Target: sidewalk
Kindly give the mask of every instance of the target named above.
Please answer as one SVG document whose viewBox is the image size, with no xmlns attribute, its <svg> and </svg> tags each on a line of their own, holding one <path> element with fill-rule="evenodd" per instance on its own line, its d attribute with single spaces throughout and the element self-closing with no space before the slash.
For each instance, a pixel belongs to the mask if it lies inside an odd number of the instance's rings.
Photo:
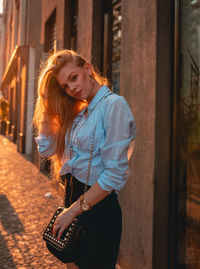
<svg viewBox="0 0 200 269">
<path fill-rule="evenodd" d="M 66 267 L 66 265 L 58 261 L 47 251 L 45 243 L 42 239 L 43 231 L 55 209 L 62 204 L 62 200 L 54 189 L 50 185 L 49 180 L 42 174 L 38 170 L 32 163 L 28 161 L 20 154 L 16 150 L 16 145 L 4 137 L 0 135 L 0 269 L 7 268 L 5 269 L 25 268 L 32 269 L 57 268 L 61 269 Z M 46 198 L 45 195 L 48 191 L 52 193 L 52 198 Z"/>
</svg>

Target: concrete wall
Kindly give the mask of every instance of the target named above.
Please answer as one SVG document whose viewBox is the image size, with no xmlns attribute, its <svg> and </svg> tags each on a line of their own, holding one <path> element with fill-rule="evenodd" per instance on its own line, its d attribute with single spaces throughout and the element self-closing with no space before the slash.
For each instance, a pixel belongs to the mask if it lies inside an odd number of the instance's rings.
<svg viewBox="0 0 200 269">
<path fill-rule="evenodd" d="M 18 41 L 18 45 L 26 45 L 27 43 L 27 35 L 26 37 L 27 30 L 26 32 L 27 26 L 27 1 L 25 0 L 20 0 L 19 3 L 19 24 Z"/>
<path fill-rule="evenodd" d="M 41 10 L 42 8 L 42 1 L 40 0 L 35 0 L 33 1 L 28 1 L 28 24 L 28 29 L 27 36 L 28 44 L 32 46 L 32 47 L 36 47 L 40 46 L 41 42 L 41 32 L 42 14 Z"/>
<path fill-rule="evenodd" d="M 11 27 L 9 27 L 10 23 L 11 23 L 12 7 L 12 1 L 5 0 L 4 3 L 4 16 L 6 16 L 6 20 L 4 26 L 5 31 L 4 46 L 4 65 L 3 69 L 4 69 L 8 62 L 10 58 L 10 49 L 11 39 L 10 41 L 11 32 L 10 34 Z"/>
<path fill-rule="evenodd" d="M 136 145 L 134 155 L 130 163 L 132 174 L 126 186 L 120 193 L 120 202 L 122 207 L 123 217 L 123 229 L 119 260 L 120 266 L 124 269 L 148 269 L 152 268 L 152 246 L 153 242 L 152 238 L 153 222 L 153 197 L 154 193 L 153 188 L 154 175 L 155 135 L 155 119 L 156 85 L 156 1 L 140 0 L 131 1 L 131 0 L 122 1 L 122 39 L 121 62 L 121 75 L 120 94 L 126 97 L 132 109 L 135 116 L 137 127 L 137 134 Z"/>
<path fill-rule="evenodd" d="M 0 63 L 0 80 L 1 80 L 3 73 L 3 52 L 4 36 L 4 30 L 3 17 L 4 16 L 0 15 L 0 60 L 1 58 Z"/>
<path fill-rule="evenodd" d="M 84 57 L 89 60 L 91 60 L 92 46 L 92 31 L 93 11 L 93 1 L 91 0 L 79 0 L 78 7 L 78 26 L 77 33 L 78 37 L 77 44 L 77 51 Z"/>
</svg>

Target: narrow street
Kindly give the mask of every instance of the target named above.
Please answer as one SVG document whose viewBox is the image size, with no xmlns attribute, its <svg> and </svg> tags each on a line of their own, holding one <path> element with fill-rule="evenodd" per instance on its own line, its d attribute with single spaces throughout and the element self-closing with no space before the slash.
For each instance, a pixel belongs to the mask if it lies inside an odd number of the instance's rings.
<svg viewBox="0 0 200 269">
<path fill-rule="evenodd" d="M 49 253 L 46 248 L 45 243 L 42 238 L 43 231 L 55 209 L 59 205 L 62 203 L 62 199 L 58 195 L 56 191 L 52 188 L 47 177 L 40 173 L 35 166 L 16 151 L 16 145 L 3 136 L 0 136 L 0 269 L 7 268 L 5 269 L 24 268 L 32 269 L 57 268 L 66 268 L 66 265 L 58 261 L 52 256 Z M 46 198 L 44 194 L 51 192 L 52 196 L 51 198 Z"/>
</svg>

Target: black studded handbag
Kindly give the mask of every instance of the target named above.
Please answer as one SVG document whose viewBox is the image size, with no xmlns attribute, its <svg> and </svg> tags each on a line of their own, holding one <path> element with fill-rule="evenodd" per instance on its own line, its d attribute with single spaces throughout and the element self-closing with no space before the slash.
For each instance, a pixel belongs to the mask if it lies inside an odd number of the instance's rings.
<svg viewBox="0 0 200 269">
<path fill-rule="evenodd" d="M 64 263 L 66 263 L 73 262 L 75 257 L 76 248 L 82 237 L 83 238 L 85 234 L 85 227 L 83 227 L 80 223 L 80 219 L 76 218 L 65 230 L 62 234 L 62 235 L 59 241 L 52 233 L 54 223 L 58 215 L 63 211 L 65 207 L 59 207 L 54 214 L 48 225 L 45 230 L 44 235 L 43 233 L 43 238 L 46 242 L 46 245 L 49 251 L 58 259 Z"/>
<path fill-rule="evenodd" d="M 59 207 L 55 212 L 46 228 L 43 235 L 43 238 L 49 251 L 58 259 L 62 262 L 64 263 L 68 263 L 73 262 L 76 256 L 76 252 L 78 244 L 79 244 L 82 239 L 86 234 L 86 227 L 82 226 L 80 221 L 81 215 L 77 216 L 75 220 L 66 228 L 62 234 L 60 239 L 58 240 L 53 234 L 53 227 L 57 217 L 67 206 L 67 201 L 66 197 L 67 189 L 67 179 L 65 179 L 65 194 L 64 205 L 63 207 Z M 94 139 L 96 130 L 96 127 L 95 127 L 91 145 L 90 156 L 88 166 L 86 182 L 84 190 L 84 194 L 86 192 L 88 188 L 88 184 L 92 159 L 94 143 Z M 71 152 L 72 154 L 72 150 L 71 148 Z M 71 179 L 72 181 L 72 176 Z"/>
</svg>

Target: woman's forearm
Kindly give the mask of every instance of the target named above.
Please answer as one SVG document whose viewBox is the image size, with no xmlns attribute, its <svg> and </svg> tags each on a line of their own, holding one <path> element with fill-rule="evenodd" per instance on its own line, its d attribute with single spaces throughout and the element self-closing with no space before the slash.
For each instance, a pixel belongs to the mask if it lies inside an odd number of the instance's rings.
<svg viewBox="0 0 200 269">
<path fill-rule="evenodd" d="M 91 205 L 91 207 L 93 206 L 102 200 L 107 196 L 111 193 L 110 192 L 103 190 L 98 183 L 97 181 L 84 195 L 84 199 Z M 81 208 L 80 203 L 80 199 L 77 200 L 77 201 L 72 204 L 70 208 L 74 214 L 76 216 L 82 213 L 84 211 Z"/>
<path fill-rule="evenodd" d="M 81 207 L 80 203 L 80 199 L 77 200 L 77 201 L 72 204 L 69 208 L 67 208 L 61 213 L 57 219 L 57 221 L 54 226 L 53 231 L 54 236 L 56 236 L 57 235 L 57 237 L 59 240 L 63 232 L 72 222 L 78 215 L 84 212 Z M 84 199 L 92 206 L 93 206 L 102 200 L 107 196 L 108 196 L 110 192 L 102 190 L 98 183 L 96 182 L 84 195 Z M 57 233 L 57 231 L 58 232 L 58 236 Z"/>
</svg>

